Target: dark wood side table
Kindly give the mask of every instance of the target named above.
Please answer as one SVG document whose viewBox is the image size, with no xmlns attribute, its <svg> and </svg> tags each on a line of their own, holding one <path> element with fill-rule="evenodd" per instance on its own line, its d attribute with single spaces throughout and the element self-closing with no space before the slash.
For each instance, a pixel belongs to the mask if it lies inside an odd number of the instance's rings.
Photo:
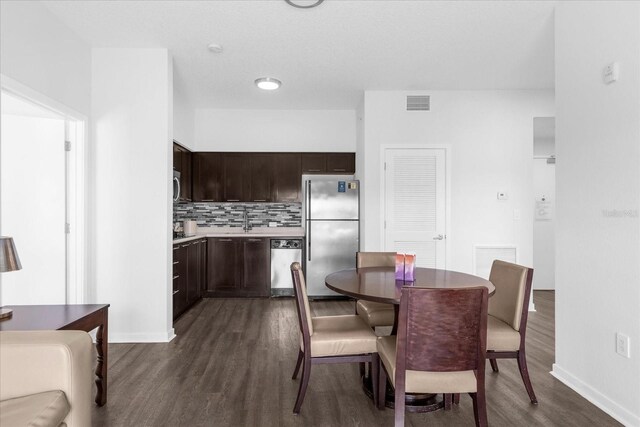
<svg viewBox="0 0 640 427">
<path fill-rule="evenodd" d="M 0 321 L 0 331 L 58 330 L 82 330 L 88 332 L 97 328 L 96 342 L 97 354 L 97 366 L 95 371 L 97 390 L 95 401 L 98 406 L 103 406 L 107 401 L 108 336 L 108 310 L 109 304 L 85 304 L 81 305 L 41 305 L 5 306 L 14 310 L 11 318 Z"/>
</svg>

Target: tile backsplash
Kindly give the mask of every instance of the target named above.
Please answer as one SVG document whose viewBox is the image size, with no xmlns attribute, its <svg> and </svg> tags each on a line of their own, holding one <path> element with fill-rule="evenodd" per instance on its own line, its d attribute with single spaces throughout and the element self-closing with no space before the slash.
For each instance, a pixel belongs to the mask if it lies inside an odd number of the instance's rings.
<svg viewBox="0 0 640 427">
<path fill-rule="evenodd" d="M 199 227 L 242 227 L 244 223 L 244 213 L 246 209 L 250 227 L 267 227 L 271 226 L 284 227 L 301 227 L 301 203 L 228 203 L 194 202 L 179 202 L 174 204 L 173 213 L 173 222 L 182 222 L 186 220 L 195 220 Z"/>
</svg>

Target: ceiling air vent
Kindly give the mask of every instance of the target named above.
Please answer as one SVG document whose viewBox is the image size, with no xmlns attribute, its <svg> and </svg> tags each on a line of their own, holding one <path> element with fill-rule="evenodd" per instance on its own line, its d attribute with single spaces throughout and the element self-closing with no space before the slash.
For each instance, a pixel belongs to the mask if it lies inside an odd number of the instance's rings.
<svg viewBox="0 0 640 427">
<path fill-rule="evenodd" d="M 417 96 L 413 96 L 409 95 L 407 98 L 406 111 L 430 111 L 430 96 L 423 95 Z"/>
</svg>

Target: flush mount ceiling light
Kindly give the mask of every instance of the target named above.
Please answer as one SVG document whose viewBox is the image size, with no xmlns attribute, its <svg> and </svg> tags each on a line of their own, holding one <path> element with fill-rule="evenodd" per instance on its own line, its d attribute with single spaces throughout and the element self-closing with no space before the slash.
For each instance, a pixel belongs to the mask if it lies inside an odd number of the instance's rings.
<svg viewBox="0 0 640 427">
<path fill-rule="evenodd" d="M 321 4 L 324 0 L 318 0 L 314 2 L 303 2 L 306 3 L 310 3 L 308 4 L 300 4 L 300 0 L 296 0 L 296 2 L 293 1 L 295 0 L 285 0 L 286 3 L 294 7 L 304 9 L 309 9 L 317 6 Z"/>
<path fill-rule="evenodd" d="M 262 77 L 264 78 L 259 78 L 255 80 L 255 83 L 258 88 L 265 90 L 274 90 L 278 89 L 281 85 L 281 81 L 278 80 L 274 78 L 266 77 Z"/>
</svg>

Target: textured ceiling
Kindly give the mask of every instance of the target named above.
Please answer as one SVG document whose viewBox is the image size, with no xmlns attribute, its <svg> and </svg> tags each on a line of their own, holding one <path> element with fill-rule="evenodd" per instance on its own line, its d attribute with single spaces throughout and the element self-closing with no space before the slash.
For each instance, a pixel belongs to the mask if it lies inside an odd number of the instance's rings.
<svg viewBox="0 0 640 427">
<path fill-rule="evenodd" d="M 353 109 L 361 102 L 363 90 L 416 90 L 535 89 L 552 88 L 554 80 L 553 2 L 503 1 L 423 1 L 327 0 L 318 7 L 306 10 L 293 8 L 280 0 L 245 1 L 218 0 L 214 1 L 49 1 L 43 3 L 82 38 L 95 47 L 165 47 L 173 53 L 176 84 L 195 107 L 254 109 Z M 276 77 L 284 83 L 281 89 L 274 92 L 259 91 L 252 82 L 262 76 Z M 221 44 L 225 52 L 216 55 L 208 51 L 207 45 L 213 42 Z"/>
</svg>

